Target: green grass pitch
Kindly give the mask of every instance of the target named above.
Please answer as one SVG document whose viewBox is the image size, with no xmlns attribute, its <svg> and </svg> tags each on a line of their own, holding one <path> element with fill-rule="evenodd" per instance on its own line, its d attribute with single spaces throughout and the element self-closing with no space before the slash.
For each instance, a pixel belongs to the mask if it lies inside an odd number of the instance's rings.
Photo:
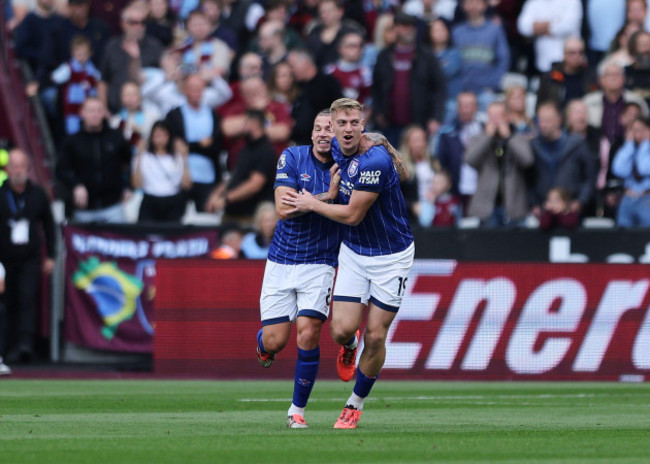
<svg viewBox="0 0 650 464">
<path fill-rule="evenodd" d="M 292 383 L 288 381 L 234 381 L 88 380 L 0 380 L 0 464 L 149 463 L 356 463 L 650 463 L 650 384 L 582 383 L 504 383 L 400 382 L 379 380 L 366 404 L 358 430 L 334 430 L 332 426 L 352 388 L 352 384 L 320 381 L 316 385 L 306 414 L 309 430 L 290 430 L 285 427 L 285 415 L 291 399 Z"/>
</svg>

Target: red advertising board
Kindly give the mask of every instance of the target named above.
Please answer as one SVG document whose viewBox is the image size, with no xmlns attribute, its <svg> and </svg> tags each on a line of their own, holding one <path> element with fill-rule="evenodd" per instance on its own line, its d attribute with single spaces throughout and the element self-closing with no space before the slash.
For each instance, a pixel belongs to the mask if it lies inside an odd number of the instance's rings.
<svg viewBox="0 0 650 464">
<path fill-rule="evenodd" d="M 387 358 L 381 378 L 493 380 L 612 380 L 645 381 L 650 374 L 650 268 L 645 265 L 578 264 L 476 264 L 448 261 L 418 260 L 409 275 L 407 294 L 388 335 Z M 261 373 L 255 358 L 255 335 L 260 326 L 258 303 L 264 263 L 255 261 L 210 262 L 202 261 L 162 261 L 158 263 L 156 309 L 155 366 L 156 372 L 216 377 L 259 377 Z M 297 349 L 293 339 L 271 369 L 263 371 L 264 378 L 291 378 Z M 325 327 L 321 342 L 321 378 L 335 378 L 334 361 L 337 349 Z"/>
</svg>

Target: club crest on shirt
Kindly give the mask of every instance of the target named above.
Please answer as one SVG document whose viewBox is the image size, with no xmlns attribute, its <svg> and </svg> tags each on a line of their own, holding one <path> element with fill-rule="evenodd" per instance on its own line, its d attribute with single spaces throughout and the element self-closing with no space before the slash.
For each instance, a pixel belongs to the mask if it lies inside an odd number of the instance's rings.
<svg viewBox="0 0 650 464">
<path fill-rule="evenodd" d="M 348 168 L 348 175 L 349 177 L 353 177 L 357 174 L 358 170 L 359 164 L 358 160 L 354 159 L 356 160 L 352 160 Z"/>
<path fill-rule="evenodd" d="M 286 165 L 286 155 L 284 154 L 282 154 L 279 159 L 277 164 L 277 168 L 278 170 L 283 169 Z"/>
</svg>

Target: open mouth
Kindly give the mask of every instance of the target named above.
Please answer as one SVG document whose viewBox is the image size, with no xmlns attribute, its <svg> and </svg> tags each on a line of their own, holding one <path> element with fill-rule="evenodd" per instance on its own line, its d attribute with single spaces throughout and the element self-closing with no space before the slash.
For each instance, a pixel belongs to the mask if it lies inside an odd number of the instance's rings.
<svg viewBox="0 0 650 464">
<path fill-rule="evenodd" d="M 347 135 L 343 136 L 343 138 L 344 140 L 350 142 L 348 141 L 352 141 L 353 137 L 352 135 Z"/>
</svg>

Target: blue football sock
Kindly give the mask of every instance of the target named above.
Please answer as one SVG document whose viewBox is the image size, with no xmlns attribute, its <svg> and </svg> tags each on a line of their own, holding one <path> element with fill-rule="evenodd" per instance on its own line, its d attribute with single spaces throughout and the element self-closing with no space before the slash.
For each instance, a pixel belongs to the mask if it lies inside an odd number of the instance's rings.
<svg viewBox="0 0 650 464">
<path fill-rule="evenodd" d="M 306 405 L 315 382 L 319 367 L 320 353 L 320 347 L 310 350 L 303 350 L 298 347 L 298 357 L 295 369 L 295 380 L 293 396 L 293 404 L 298 407 L 304 408 Z"/>
<path fill-rule="evenodd" d="M 368 396 L 378 376 L 373 377 L 369 377 L 364 374 L 360 371 L 359 367 L 357 367 L 356 378 L 356 382 L 353 390 L 356 395 L 361 398 L 364 398 Z"/>
<path fill-rule="evenodd" d="M 357 341 L 356 332 L 355 334 L 349 341 L 344 344 L 344 346 L 348 347 L 348 348 L 355 345 Z"/>
<path fill-rule="evenodd" d="M 262 340 L 263 330 L 264 329 L 260 329 L 257 334 L 257 340 L 259 349 L 264 353 L 268 353 L 267 352 L 264 348 Z"/>
</svg>

